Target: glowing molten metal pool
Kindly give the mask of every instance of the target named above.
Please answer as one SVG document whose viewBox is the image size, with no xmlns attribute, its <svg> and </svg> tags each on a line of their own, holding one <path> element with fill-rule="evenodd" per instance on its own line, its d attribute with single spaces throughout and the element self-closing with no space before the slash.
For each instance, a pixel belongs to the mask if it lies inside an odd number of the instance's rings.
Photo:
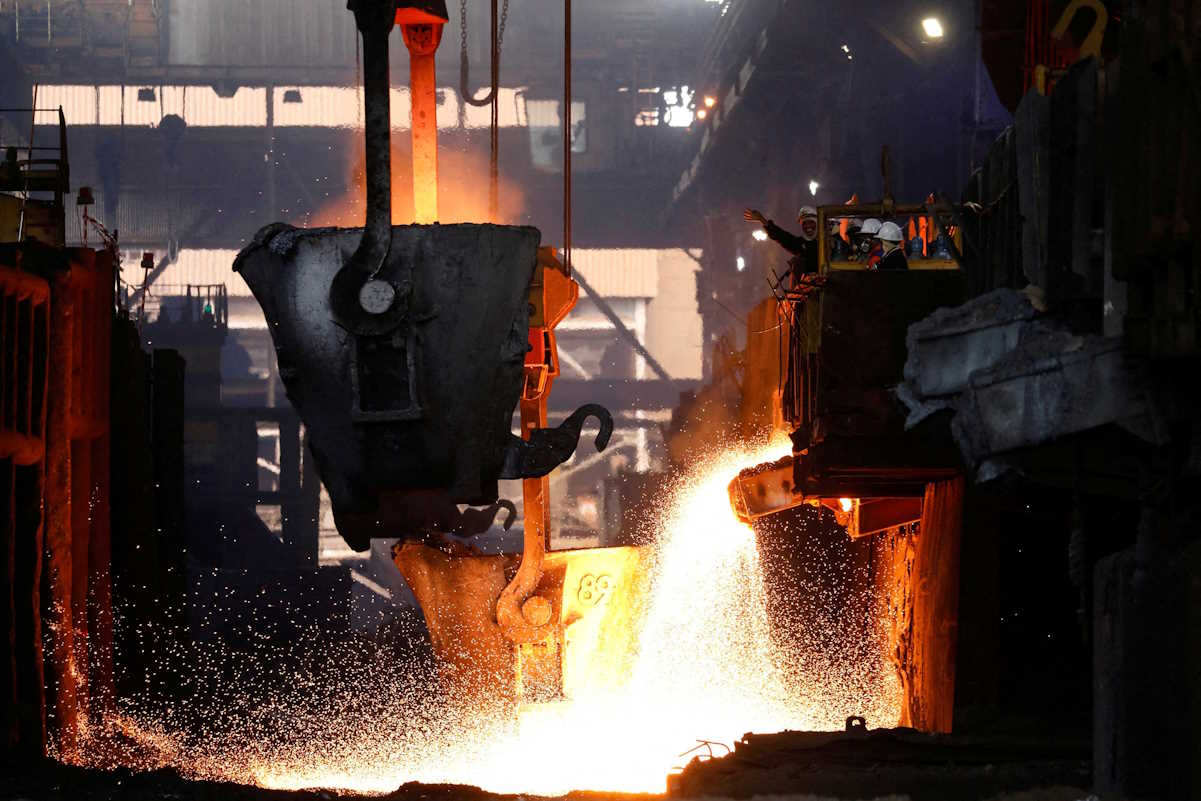
<svg viewBox="0 0 1201 801">
<path fill-rule="evenodd" d="M 268 702 L 248 697 L 235 676 L 221 693 L 229 708 L 199 710 L 205 723 L 199 732 L 173 730 L 180 710 L 149 712 L 135 703 L 123 703 L 123 734 L 154 748 L 157 764 L 170 764 L 190 776 L 234 781 L 281 789 L 330 788 L 382 794 L 410 781 L 475 785 L 490 791 L 555 795 L 574 790 L 663 792 L 669 772 L 684 764 L 699 739 L 730 742 L 749 731 L 841 729 L 848 714 L 864 715 L 874 726 L 894 726 L 900 718 L 901 692 L 880 647 L 878 665 L 863 665 L 864 659 L 821 662 L 828 667 L 805 672 L 794 668 L 806 660 L 771 632 L 760 560 L 752 530 L 734 518 L 726 488 L 741 468 L 780 457 L 781 448 L 756 451 L 728 453 L 702 464 L 665 505 L 651 567 L 652 584 L 632 669 L 620 690 L 514 710 L 498 700 L 441 696 L 419 681 L 408 681 L 405 666 L 387 663 L 384 654 L 365 672 L 372 680 L 341 683 L 318 664 L 289 681 L 289 691 Z M 274 669 L 265 663 L 240 666 L 248 673 Z M 865 652 L 854 642 L 845 653 Z"/>
</svg>

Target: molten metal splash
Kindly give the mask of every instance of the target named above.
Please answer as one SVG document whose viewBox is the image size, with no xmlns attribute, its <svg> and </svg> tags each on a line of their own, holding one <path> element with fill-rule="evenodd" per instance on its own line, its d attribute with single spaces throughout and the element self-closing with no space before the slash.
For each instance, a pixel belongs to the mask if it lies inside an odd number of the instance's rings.
<svg viewBox="0 0 1201 801">
<path fill-rule="evenodd" d="M 126 736 L 135 727 L 142 735 L 133 738 L 156 749 L 161 759 L 191 776 L 247 782 L 278 789 L 335 788 L 367 793 L 385 793 L 408 781 L 477 785 L 489 791 L 554 795 L 573 790 L 663 792 L 667 775 L 689 758 L 680 756 L 702 739 L 729 742 L 747 731 L 840 728 L 846 714 L 862 714 L 878 725 L 894 725 L 899 718 L 900 692 L 882 654 L 869 672 L 880 678 L 865 698 L 863 681 L 835 672 L 801 681 L 781 667 L 788 655 L 774 643 L 768 620 L 765 591 L 753 532 L 732 513 L 725 488 L 742 467 L 779 457 L 778 450 L 728 454 L 705 465 L 694 478 L 680 486 L 660 524 L 653 585 L 632 674 L 623 690 L 512 710 L 497 704 L 432 700 L 429 689 L 378 654 L 376 683 L 330 681 L 333 686 L 318 686 L 319 667 L 292 682 L 291 694 L 269 704 L 228 700 L 229 711 L 207 710 L 207 724 L 199 735 L 164 736 L 171 724 L 161 716 L 158 726 L 123 724 Z"/>
</svg>

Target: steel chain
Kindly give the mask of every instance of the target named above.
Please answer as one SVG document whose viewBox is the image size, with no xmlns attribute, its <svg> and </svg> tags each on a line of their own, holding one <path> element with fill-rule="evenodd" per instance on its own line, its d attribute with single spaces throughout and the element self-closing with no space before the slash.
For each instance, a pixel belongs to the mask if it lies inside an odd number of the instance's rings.
<svg viewBox="0 0 1201 801">
<path fill-rule="evenodd" d="M 460 0 L 460 24 L 461 58 L 467 59 L 468 55 L 467 10 L 467 0 Z M 503 41 L 509 10 L 509 0 L 503 0 L 497 35 L 497 50 L 499 54 L 503 46 Z"/>
<path fill-rule="evenodd" d="M 460 0 L 460 7 L 461 55 L 461 60 L 466 61 L 468 57 L 467 28 L 467 9 L 466 0 Z"/>
</svg>

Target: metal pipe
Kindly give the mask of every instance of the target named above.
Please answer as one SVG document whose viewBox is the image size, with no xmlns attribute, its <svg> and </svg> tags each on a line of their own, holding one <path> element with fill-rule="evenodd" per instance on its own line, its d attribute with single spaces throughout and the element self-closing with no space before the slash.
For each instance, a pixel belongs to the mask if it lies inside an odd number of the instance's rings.
<svg viewBox="0 0 1201 801">
<path fill-rule="evenodd" d="M 274 86 L 268 85 L 266 89 L 266 119 L 265 130 L 267 151 L 265 184 L 266 188 L 264 199 L 265 213 L 263 219 L 268 222 L 276 221 L 278 210 L 276 187 L 276 175 L 277 157 L 275 151 L 276 141 L 274 119 Z M 304 186 L 304 181 L 298 185 Z"/>
<path fill-rule="evenodd" d="M 572 240 L 571 180 L 572 176 L 571 151 L 572 57 L 572 0 L 564 0 L 564 94 L 562 119 L 563 127 L 563 241 L 564 265 L 570 273 L 572 266 L 571 256 Z"/>
<path fill-rule="evenodd" d="M 491 60 L 491 79 L 490 156 L 489 213 L 489 222 L 498 223 L 499 195 L 499 136 L 499 101 L 498 96 L 499 88 L 499 36 L 497 14 L 497 0 L 491 0 Z"/>
<path fill-rule="evenodd" d="M 402 30 L 410 55 L 411 138 L 414 217 L 418 224 L 431 224 L 438 220 L 438 182 L 436 76 L 434 55 L 441 35 L 441 26 L 427 25 L 404 25 Z"/>
</svg>

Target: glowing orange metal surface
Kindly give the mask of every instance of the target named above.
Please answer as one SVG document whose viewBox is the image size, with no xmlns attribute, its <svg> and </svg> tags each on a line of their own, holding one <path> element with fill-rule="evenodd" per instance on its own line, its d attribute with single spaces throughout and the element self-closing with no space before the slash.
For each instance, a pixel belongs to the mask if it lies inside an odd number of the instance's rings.
<svg viewBox="0 0 1201 801">
<path fill-rule="evenodd" d="M 544 652 L 554 646 L 562 648 L 562 628 L 552 620 L 541 620 L 545 603 L 534 594 L 542 576 L 542 565 L 550 529 L 549 510 L 549 477 L 523 479 L 524 525 L 523 556 L 516 574 L 497 599 L 496 618 L 505 636 L 522 647 L 521 662 L 555 661 L 551 655 L 543 659 Z M 531 317 L 530 339 L 541 344 L 526 355 L 525 383 L 519 405 L 522 437 L 528 440 L 531 430 L 547 427 L 547 398 L 559 369 L 553 327 L 559 323 L 577 302 L 579 289 L 563 265 L 556 259 L 552 248 L 544 247 L 539 250 L 537 266 L 530 290 Z"/>
<path fill-rule="evenodd" d="M 547 553 L 535 593 L 546 600 L 562 635 L 529 659 L 500 630 L 491 608 L 518 556 L 453 556 L 413 542 L 397 549 L 395 559 L 424 609 L 446 692 L 431 693 L 415 664 L 399 662 L 391 649 L 331 649 L 315 663 L 306 657 L 284 673 L 283 692 L 248 708 L 244 698 L 268 672 L 274 679 L 282 669 L 268 646 L 248 665 L 244 652 L 208 648 L 196 675 L 225 663 L 244 677 L 216 697 L 190 696 L 167 715 L 132 703 L 130 714 L 114 720 L 123 750 L 104 747 L 106 733 L 92 728 L 75 761 L 99 767 L 175 768 L 184 775 L 284 789 L 329 788 L 376 794 L 392 793 L 405 782 L 472 784 L 493 792 L 560 796 L 573 789 L 624 792 L 664 792 L 666 775 L 700 736 L 730 742 L 746 731 L 841 730 L 846 714 L 859 714 L 880 727 L 897 724 L 905 693 L 889 659 L 894 650 L 884 636 L 893 612 L 880 608 L 870 627 L 847 630 L 834 655 L 813 653 L 807 641 L 773 637 L 766 579 L 753 531 L 735 518 L 723 489 L 742 469 L 788 453 L 784 444 L 698 457 L 694 472 L 661 499 L 660 514 L 647 521 L 657 533 L 653 546 Z M 777 595 L 786 604 L 779 619 L 791 618 L 796 597 Z M 169 649 L 153 657 L 175 663 L 180 655 Z M 179 723 L 193 717 L 199 722 L 192 734 Z M 561 693 L 561 700 L 547 704 L 547 689 Z M 889 572 L 879 586 L 892 587 Z M 906 588 L 907 570 L 896 578 Z"/>
<path fill-rule="evenodd" d="M 439 23 L 402 24 L 403 39 L 410 53 L 411 136 L 414 214 L 414 221 L 420 224 L 429 224 L 438 221 L 438 174 L 435 53 L 441 39 L 443 25 Z"/>
<path fill-rule="evenodd" d="M 447 18 L 416 7 L 408 6 L 397 8 L 394 19 L 394 24 L 398 26 L 443 24 L 447 22 Z"/>
<path fill-rule="evenodd" d="M 632 624 L 622 625 L 602 637 L 605 627 L 599 624 L 581 626 L 587 601 L 612 595 L 619 585 L 628 592 L 638 558 L 635 549 L 608 549 L 547 554 L 549 527 L 549 477 L 523 479 L 524 523 L 523 553 L 511 580 L 504 584 L 505 568 L 512 569 L 513 557 L 452 557 L 412 543 L 397 550 L 395 560 L 422 605 L 436 651 L 476 691 L 486 692 L 489 697 L 519 698 L 527 702 L 563 699 L 572 683 L 588 672 L 577 660 L 577 654 L 591 654 L 584 662 L 617 666 L 633 632 Z M 559 369 L 553 329 L 578 301 L 579 288 L 550 248 L 541 248 L 530 292 L 530 348 L 525 361 L 525 382 L 519 405 L 522 437 L 528 439 L 532 430 L 547 427 L 547 398 Z M 629 617 L 633 595 L 620 604 Z M 612 565 L 603 569 L 593 567 L 601 562 Z M 597 662 L 598 649 L 607 653 Z M 495 598 L 495 614 L 489 608 Z"/>
<path fill-rule="evenodd" d="M 443 682 L 461 697 L 475 697 L 483 701 L 499 700 L 541 702 L 615 690 L 628 678 L 633 659 L 640 605 L 646 596 L 647 557 L 639 547 L 624 547 L 552 552 L 541 554 L 537 580 L 522 609 L 544 604 L 551 635 L 528 643 L 513 643 L 491 613 L 492 602 L 505 588 L 505 577 L 519 557 L 512 555 L 482 556 L 452 556 L 414 541 L 397 548 L 394 559 L 422 608 L 436 656 L 443 666 Z"/>
</svg>

